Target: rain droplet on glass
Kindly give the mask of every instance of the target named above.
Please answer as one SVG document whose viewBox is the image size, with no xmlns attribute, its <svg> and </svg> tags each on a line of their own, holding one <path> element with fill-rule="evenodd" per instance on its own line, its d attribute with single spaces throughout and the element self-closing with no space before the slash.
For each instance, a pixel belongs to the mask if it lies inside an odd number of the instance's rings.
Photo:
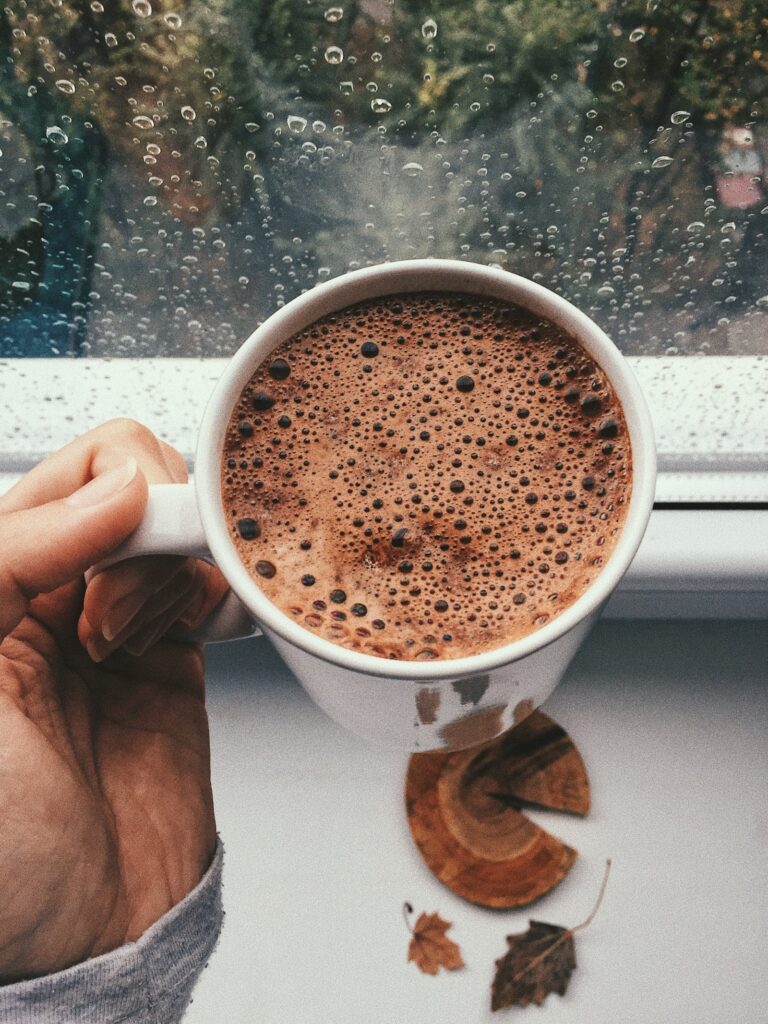
<svg viewBox="0 0 768 1024">
<path fill-rule="evenodd" d="M 193 121 L 196 117 L 195 109 L 188 105 L 186 105 L 181 108 L 181 115 L 185 120 L 189 122 Z"/>
<path fill-rule="evenodd" d="M 336 23 L 340 21 L 343 16 L 343 8 L 335 6 L 326 9 L 324 13 L 325 20 L 331 23 Z"/>
<path fill-rule="evenodd" d="M 75 84 L 69 80 L 62 79 L 55 82 L 56 87 L 62 92 L 66 94 L 71 95 L 75 93 Z"/>
<path fill-rule="evenodd" d="M 429 41 L 434 39 L 438 32 L 438 27 L 436 22 L 433 18 L 429 18 L 421 25 L 421 32 L 424 39 Z"/>
<path fill-rule="evenodd" d="M 651 167 L 654 169 L 662 169 L 670 166 L 673 162 L 673 158 L 668 156 L 659 156 L 653 160 Z"/>
<path fill-rule="evenodd" d="M 417 177 L 424 171 L 423 165 L 417 162 L 408 162 L 402 166 L 402 170 L 408 177 Z"/>
<path fill-rule="evenodd" d="M 337 46 L 330 46 L 326 48 L 324 55 L 326 62 L 332 65 L 338 65 L 342 63 L 344 57 L 343 50 Z"/>
<path fill-rule="evenodd" d="M 684 110 L 679 110 L 674 112 L 670 116 L 670 120 L 673 124 L 678 125 L 683 123 L 691 117 L 691 113 Z"/>
<path fill-rule="evenodd" d="M 381 97 L 376 97 L 371 102 L 371 108 L 375 114 L 385 114 L 391 110 L 391 103 L 387 100 Z"/>
<path fill-rule="evenodd" d="M 153 119 L 146 115 L 138 115 L 132 119 L 132 124 L 139 129 L 146 130 L 152 129 L 154 125 Z"/>
<path fill-rule="evenodd" d="M 307 128 L 307 119 L 298 115 L 288 115 L 287 120 L 288 127 L 293 133 L 300 134 Z"/>
<path fill-rule="evenodd" d="M 629 37 L 629 41 L 633 43 L 637 43 L 645 37 L 646 31 L 644 28 L 636 28 L 630 32 Z"/>
<path fill-rule="evenodd" d="M 148 0 L 132 0 L 132 9 L 140 18 L 148 18 L 152 13 L 152 8 Z"/>
<path fill-rule="evenodd" d="M 46 139 L 54 145 L 65 145 L 69 140 L 65 132 L 59 126 L 51 126 L 46 129 Z"/>
</svg>

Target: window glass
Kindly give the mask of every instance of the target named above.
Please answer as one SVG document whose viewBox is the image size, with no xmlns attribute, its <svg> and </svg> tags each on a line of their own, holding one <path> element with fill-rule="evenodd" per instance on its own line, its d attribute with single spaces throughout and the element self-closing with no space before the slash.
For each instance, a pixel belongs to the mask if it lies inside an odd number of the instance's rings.
<svg viewBox="0 0 768 1024">
<path fill-rule="evenodd" d="M 524 274 L 554 289 L 590 313 L 629 355 L 759 356 L 768 353 L 768 195 L 765 184 L 768 21 L 763 4 L 738 0 L 715 4 L 660 0 L 363 0 L 18 0 L 0 10 L 0 356 L 226 356 L 273 309 L 315 283 L 366 263 L 425 256 L 466 258 Z"/>
<path fill-rule="evenodd" d="M 765 17 L 760 4 L 585 0 L 440 0 L 426 7 L 410 0 L 361 0 L 338 7 L 313 0 L 221 0 L 211 3 L 158 0 L 21 0 L 1 13 L 2 201 L 0 217 L 0 342 L 4 354 L 222 354 L 230 351 L 259 318 L 315 281 L 373 261 L 426 255 L 461 256 L 503 266 L 543 281 L 594 314 L 627 352 L 758 352 L 765 346 L 763 320 L 768 302 L 763 116 L 768 60 Z"/>
</svg>

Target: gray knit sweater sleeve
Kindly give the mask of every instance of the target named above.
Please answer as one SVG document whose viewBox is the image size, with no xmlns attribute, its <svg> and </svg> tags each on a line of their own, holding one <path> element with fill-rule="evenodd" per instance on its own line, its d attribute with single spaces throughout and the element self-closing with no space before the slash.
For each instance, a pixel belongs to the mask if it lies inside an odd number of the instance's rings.
<svg viewBox="0 0 768 1024">
<path fill-rule="evenodd" d="M 197 887 L 133 943 L 55 974 L 6 986 L 0 986 L 0 1021 L 9 1024 L 162 1024 L 176 1024 L 182 1019 L 194 986 L 216 945 L 222 922 L 221 886 L 223 850 L 219 841 L 211 866 Z"/>
</svg>

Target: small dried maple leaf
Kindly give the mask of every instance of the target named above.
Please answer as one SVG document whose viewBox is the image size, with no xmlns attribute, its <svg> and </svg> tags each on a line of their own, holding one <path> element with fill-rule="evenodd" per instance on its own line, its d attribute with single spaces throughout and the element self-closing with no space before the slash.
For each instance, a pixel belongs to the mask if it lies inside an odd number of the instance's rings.
<svg viewBox="0 0 768 1024">
<path fill-rule="evenodd" d="M 421 971 L 436 976 L 440 966 L 447 970 L 454 970 L 465 966 L 459 946 L 445 935 L 447 931 L 453 924 L 444 920 L 436 913 L 430 914 L 422 913 L 411 930 L 412 938 L 409 946 L 408 961 L 414 961 Z M 405 904 L 406 915 L 413 911 L 409 904 Z"/>
<path fill-rule="evenodd" d="M 574 934 L 591 923 L 601 903 L 610 867 L 609 859 L 598 897 L 592 912 L 582 923 L 570 929 L 530 919 L 528 932 L 507 936 L 508 952 L 496 962 L 497 971 L 492 986 L 491 1007 L 494 1011 L 514 1005 L 525 1007 L 532 1002 L 540 1006 L 551 992 L 555 992 L 561 996 L 565 994 L 573 971 L 576 967 Z"/>
</svg>

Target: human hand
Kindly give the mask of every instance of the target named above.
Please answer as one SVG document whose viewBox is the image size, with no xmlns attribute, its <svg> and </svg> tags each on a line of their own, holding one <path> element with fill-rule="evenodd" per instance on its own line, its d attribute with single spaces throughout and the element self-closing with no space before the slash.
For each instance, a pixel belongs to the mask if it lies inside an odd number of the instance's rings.
<svg viewBox="0 0 768 1024">
<path fill-rule="evenodd" d="M 180 455 L 137 423 L 117 419 L 84 435 L 34 469 L 0 499 L 0 874 L 0 983 L 51 973 L 134 940 L 196 886 L 211 860 L 215 844 L 202 648 L 165 638 L 168 629 L 196 628 L 222 598 L 227 586 L 216 569 L 190 558 L 143 558 L 113 566 L 84 586 L 83 573 L 117 547 L 139 525 L 147 499 L 147 483 L 184 482 L 187 472 Z"/>
</svg>

